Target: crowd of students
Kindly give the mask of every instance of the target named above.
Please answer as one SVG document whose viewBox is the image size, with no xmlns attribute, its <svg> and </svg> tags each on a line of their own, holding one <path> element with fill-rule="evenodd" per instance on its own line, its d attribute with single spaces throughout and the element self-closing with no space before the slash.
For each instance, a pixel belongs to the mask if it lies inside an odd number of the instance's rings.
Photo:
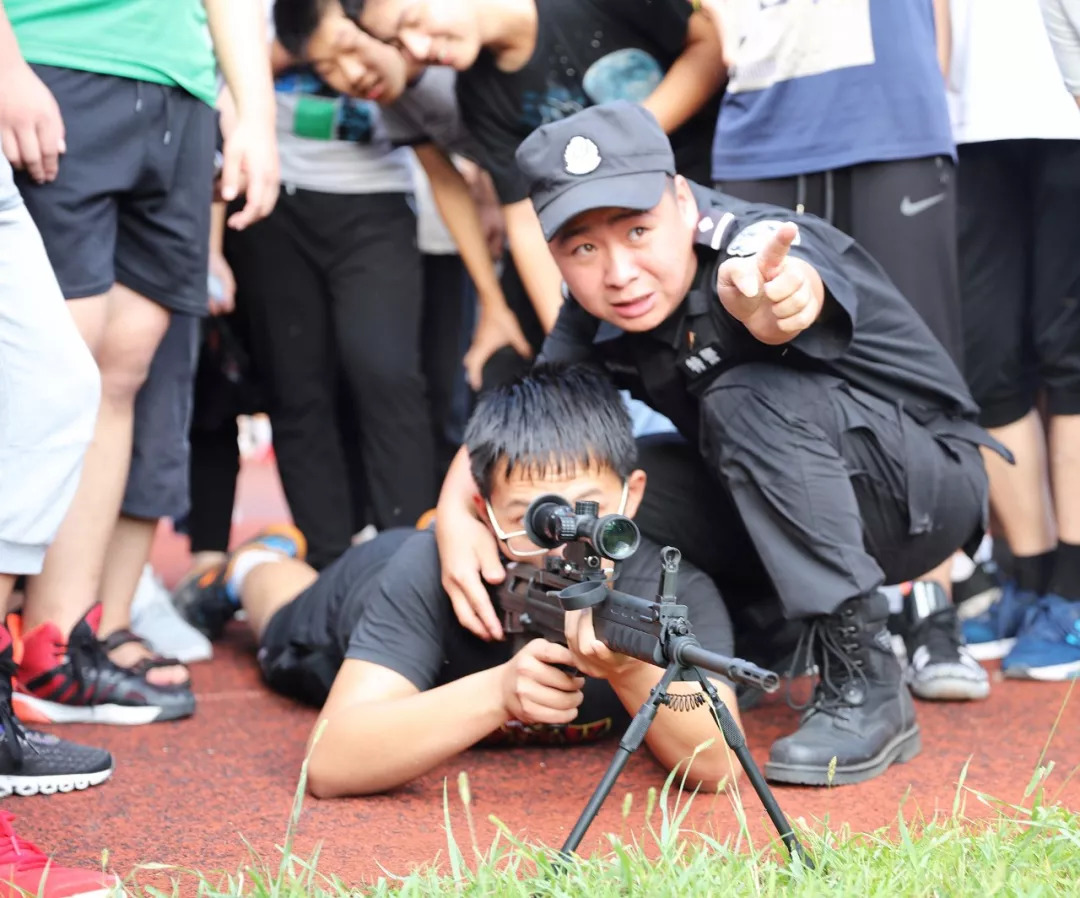
<svg viewBox="0 0 1080 898">
<path fill-rule="evenodd" d="M 706 647 L 820 675 L 811 707 L 771 752 L 766 775 L 780 783 L 862 782 L 920 751 L 915 697 L 975 701 L 991 691 L 983 661 L 1000 658 L 1006 675 L 1054 681 L 1080 675 L 1080 12 L 1070 0 L 1022 0 L 1002 10 L 967 0 L 748 3 L 737 0 L 126 0 L 4 0 L 0 15 L 0 595 L 11 609 L 0 637 L 0 785 L 18 795 L 86 788 L 109 778 L 112 755 L 26 728 L 25 723 L 152 723 L 197 713 L 178 633 L 211 640 L 242 607 L 259 642 L 258 662 L 269 686 L 320 708 L 328 728 L 311 761 L 311 790 L 322 797 L 387 790 L 477 742 L 579 741 L 608 734 L 647 696 L 660 671 L 607 650 L 580 613 L 567 619 L 568 646 L 536 641 L 515 653 L 502 638 L 496 591 L 508 564 L 539 559 L 521 528 L 524 508 L 539 491 L 586 499 L 637 518 L 647 543 L 620 572 L 622 590 L 655 591 L 654 544 L 678 544 L 689 561 L 683 596 Z M 292 519 L 229 551 L 239 459 L 237 415 L 265 411 Z M 53 866 L 43 880 L 40 850 L 16 836 L 5 812 L 0 879 L 51 896 L 106 893 L 111 877 Z M 161 519 L 190 536 L 192 569 L 147 625 L 131 609 Z M 647 745 L 670 768 L 713 734 L 711 716 L 662 710 Z M 722 744 L 694 758 L 694 777 L 710 785 L 736 774 Z M 718 678 L 722 698 L 747 710 L 755 697 Z"/>
</svg>

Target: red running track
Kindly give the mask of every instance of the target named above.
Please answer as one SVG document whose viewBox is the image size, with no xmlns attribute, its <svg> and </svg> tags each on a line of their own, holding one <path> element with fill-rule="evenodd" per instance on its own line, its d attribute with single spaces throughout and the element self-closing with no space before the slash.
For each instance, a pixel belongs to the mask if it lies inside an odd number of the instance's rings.
<svg viewBox="0 0 1080 898">
<path fill-rule="evenodd" d="M 19 815 L 20 834 L 55 852 L 57 862 L 98 864 L 107 848 L 109 867 L 125 877 L 137 863 L 167 863 L 208 872 L 235 872 L 250 856 L 244 840 L 276 869 L 313 713 L 272 694 L 261 685 L 252 658 L 253 642 L 237 624 L 209 663 L 193 666 L 192 675 L 200 706 L 191 720 L 129 729 L 74 725 L 61 729 L 64 736 L 110 748 L 118 764 L 112 780 L 85 793 L 10 799 L 5 805 Z M 474 750 L 392 795 L 365 799 L 320 801 L 306 798 L 294 850 L 306 857 L 322 842 L 319 869 L 353 883 L 386 872 L 402 875 L 445 854 L 443 783 L 448 780 L 456 837 L 467 846 L 468 832 L 455 785 L 459 770 L 468 771 L 479 844 L 487 848 L 495 832 L 487 817 L 493 813 L 521 837 L 557 846 L 562 842 L 611 757 L 614 741 L 585 747 Z M 869 783 L 832 789 L 776 788 L 777 797 L 788 816 L 866 831 L 893 823 L 903 802 L 907 816 L 950 812 L 962 766 L 970 759 L 967 787 L 1018 804 L 1042 754 L 1056 766 L 1047 783 L 1047 795 L 1080 809 L 1080 779 L 1069 776 L 1080 763 L 1080 693 L 1068 697 L 1067 685 L 1003 681 L 995 669 L 992 695 L 987 702 L 959 705 L 921 703 L 922 755 Z M 647 789 L 662 785 L 661 774 L 644 753 L 632 759 L 585 843 L 596 845 L 604 832 L 641 833 Z M 235 536 L 242 538 L 267 521 L 282 520 L 284 504 L 273 466 L 248 463 L 242 473 Z M 756 762 L 763 764 L 771 741 L 795 728 L 796 714 L 785 705 L 781 692 L 743 718 Z M 737 835 L 735 816 L 727 796 L 697 798 L 688 822 L 724 839 Z M 154 563 L 169 584 L 185 569 L 186 541 L 163 529 L 155 546 Z M 743 798 L 755 841 L 766 839 L 769 831 L 761 806 L 744 781 Z M 971 816 L 990 812 L 971 795 L 965 803 Z M 635 797 L 625 825 L 621 811 L 627 791 Z M 140 883 L 160 874 L 141 873 Z"/>
</svg>

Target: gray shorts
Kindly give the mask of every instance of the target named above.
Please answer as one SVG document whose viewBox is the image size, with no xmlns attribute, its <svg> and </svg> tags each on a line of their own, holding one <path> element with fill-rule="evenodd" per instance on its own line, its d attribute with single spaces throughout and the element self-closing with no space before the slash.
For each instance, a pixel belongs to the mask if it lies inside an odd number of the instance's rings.
<svg viewBox="0 0 1080 898">
<path fill-rule="evenodd" d="M 216 132 L 215 113 L 209 106 L 179 88 L 70 69 L 35 65 L 34 70 L 56 98 L 64 121 L 67 151 L 61 158 L 57 179 L 39 186 L 22 173 L 16 179 L 29 211 L 40 231 L 65 299 L 103 295 L 117 282 L 172 311 L 205 316 L 207 312 L 207 280 L 210 212 Z"/>
<path fill-rule="evenodd" d="M 146 380 L 137 395 L 134 412 L 134 435 L 131 465 L 121 512 L 130 517 L 149 519 L 184 517 L 190 506 L 189 465 L 190 453 L 189 432 L 193 403 L 194 381 L 199 350 L 200 323 L 197 317 L 175 313 L 154 357 Z"/>
<path fill-rule="evenodd" d="M 100 398 L 100 377 L 95 362 L 67 310 L 39 234 L 13 183 L 11 167 L 0 153 L 0 574 L 35 574 L 41 570 L 45 553 L 65 515 L 77 488 L 85 451 L 93 435 Z"/>
</svg>

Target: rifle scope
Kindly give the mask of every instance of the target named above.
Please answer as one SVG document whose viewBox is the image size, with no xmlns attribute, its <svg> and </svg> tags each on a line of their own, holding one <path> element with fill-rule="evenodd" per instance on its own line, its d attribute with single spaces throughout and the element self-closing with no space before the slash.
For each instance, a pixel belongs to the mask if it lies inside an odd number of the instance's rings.
<svg viewBox="0 0 1080 898">
<path fill-rule="evenodd" d="M 578 501 L 573 508 L 563 497 L 553 494 L 546 494 L 536 498 L 530 503 L 524 518 L 524 527 L 530 539 L 538 546 L 554 549 L 567 542 L 580 541 L 588 543 L 602 556 L 614 561 L 621 561 L 633 555 L 639 547 L 641 538 L 637 525 L 629 518 L 620 514 L 610 514 L 598 518 L 599 504 L 593 501 Z"/>
</svg>

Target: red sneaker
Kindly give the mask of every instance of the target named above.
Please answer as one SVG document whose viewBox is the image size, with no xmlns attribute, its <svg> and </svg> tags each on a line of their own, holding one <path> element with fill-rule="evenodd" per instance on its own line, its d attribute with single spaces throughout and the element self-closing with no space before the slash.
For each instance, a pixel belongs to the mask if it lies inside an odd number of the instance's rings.
<svg viewBox="0 0 1080 898">
<path fill-rule="evenodd" d="M 124 895 L 119 879 L 113 875 L 53 865 L 47 855 L 33 844 L 17 836 L 12 825 L 14 814 L 0 810 L 0 898 L 22 898 L 27 895 L 43 898 L 101 898 Z"/>
</svg>

